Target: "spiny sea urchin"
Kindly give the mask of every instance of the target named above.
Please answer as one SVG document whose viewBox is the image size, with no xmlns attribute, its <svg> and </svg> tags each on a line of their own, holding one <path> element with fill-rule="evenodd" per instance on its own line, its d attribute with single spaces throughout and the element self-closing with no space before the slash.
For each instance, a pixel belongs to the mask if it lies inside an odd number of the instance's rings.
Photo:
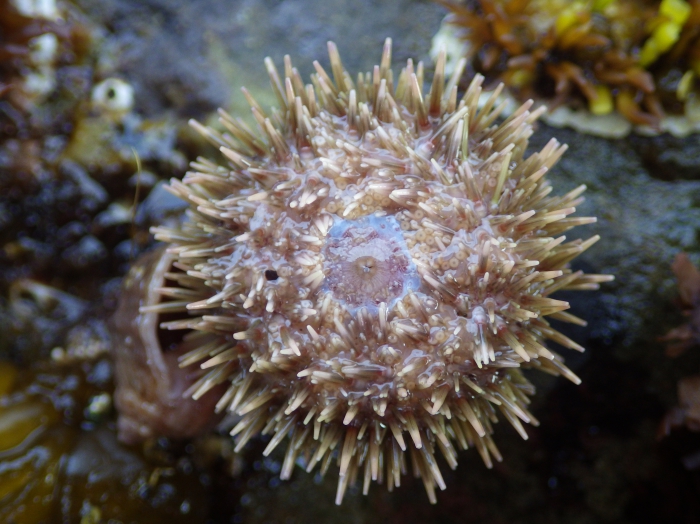
<svg viewBox="0 0 700 524">
<path fill-rule="evenodd" d="M 328 43 L 333 80 L 316 61 L 312 85 L 305 85 L 287 56 L 283 80 L 270 59 L 265 62 L 281 109 L 266 113 L 246 91 L 259 131 L 221 111 L 225 134 L 192 122 L 229 160 L 225 167 L 200 157 L 182 181 L 172 180 L 169 190 L 192 204 L 183 226 L 154 228 L 155 238 L 169 243 L 175 269 L 167 277 L 176 284 L 161 289 L 164 312 L 182 311 L 184 318 L 162 323 L 163 328 L 191 330 L 184 339 L 198 347 L 180 358 L 182 367 L 199 363 L 203 374 L 188 391 L 197 399 L 219 384 L 229 384 L 216 409 L 233 413 L 238 451 L 258 433 L 273 435 L 264 454 L 290 438 L 280 477 L 288 479 L 298 459 L 311 471 L 319 462 L 324 473 L 337 456 L 340 476 L 336 502 L 341 503 L 346 487 L 362 475 L 365 494 L 372 480 L 398 486 L 410 462 L 414 475 L 422 477 L 431 502 L 436 502 L 434 487 L 446 488 L 434 455 L 437 447 L 451 468 L 457 467 L 457 448 L 476 447 L 487 466 L 501 457 L 491 437 L 498 410 L 527 439 L 522 423 L 537 423 L 526 407 L 534 390 L 518 368 L 532 367 L 580 381 L 545 344 L 546 338 L 578 351 L 584 348 L 550 327 L 544 316 L 582 324 L 581 320 L 563 311 L 570 305 L 548 297 L 558 289 L 594 289 L 612 277 L 571 272 L 566 264 L 599 238 L 565 243 L 561 233 L 595 218 L 569 218 L 581 200 L 582 186 L 561 197 L 548 196 L 552 188 L 544 176 L 566 149 L 553 140 L 541 151 L 524 158 L 533 123 L 542 111 L 529 112 L 530 101 L 497 126 L 500 110 L 492 100 L 477 108 L 483 77 L 477 77 L 460 100 L 456 75 L 445 84 L 444 70 L 438 68 L 429 93 L 423 94 L 423 66 L 409 60 L 395 84 L 390 66 L 391 40 L 386 41 L 380 65 L 353 80 L 343 67 L 335 45 Z"/>
</svg>

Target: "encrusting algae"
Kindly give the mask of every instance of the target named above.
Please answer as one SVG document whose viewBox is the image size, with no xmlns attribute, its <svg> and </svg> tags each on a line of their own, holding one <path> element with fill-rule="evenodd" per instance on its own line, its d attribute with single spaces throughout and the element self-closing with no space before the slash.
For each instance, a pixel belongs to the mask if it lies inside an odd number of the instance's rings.
<svg viewBox="0 0 700 524">
<path fill-rule="evenodd" d="M 684 134 L 696 128 L 699 120 L 697 78 L 700 73 L 700 2 L 693 0 L 476 0 L 463 3 L 453 0 L 436 0 L 451 10 L 447 21 L 465 45 L 465 51 L 475 72 L 485 75 L 488 81 L 503 81 L 516 98 L 543 100 L 552 108 L 562 106 L 562 111 L 584 109 L 590 114 L 578 118 L 616 113 L 648 132 L 666 130 L 676 134 Z M 619 126 L 608 118 L 603 125 Z"/>
<path fill-rule="evenodd" d="M 192 126 L 219 147 L 227 161 L 224 166 L 200 157 L 182 181 L 172 179 L 169 190 L 191 204 L 182 226 L 153 228 L 156 238 L 168 243 L 167 256 L 173 259 L 159 303 L 147 309 L 166 317 L 161 328 L 186 331 L 181 343 L 192 349 L 180 357 L 181 366 L 200 373 L 185 394 L 198 398 L 223 385 L 216 412 L 228 412 L 237 451 L 258 434 L 272 435 L 264 454 L 288 440 L 280 477 L 289 478 L 296 462 L 325 473 L 336 458 L 339 474 L 336 502 L 340 504 L 347 487 L 361 477 L 365 494 L 372 480 L 395 487 L 409 468 L 422 479 L 431 502 L 436 502 L 435 487 L 446 488 L 436 458 L 437 449 L 451 468 L 457 467 L 457 450 L 475 447 L 488 467 L 502 458 L 491 437 L 498 411 L 526 439 L 523 423 L 538 424 L 527 407 L 534 390 L 520 368 L 534 368 L 579 382 L 560 356 L 546 348 L 546 339 L 582 352 L 583 348 L 551 327 L 545 317 L 585 325 L 584 321 L 566 312 L 569 304 L 549 297 L 555 290 L 590 290 L 613 277 L 571 271 L 567 264 L 599 239 L 566 241 L 563 232 L 596 219 L 570 217 L 582 200 L 583 186 L 556 198 L 545 175 L 567 148 L 553 140 L 538 152 L 525 157 L 532 126 L 543 110 L 531 112 L 529 101 L 498 125 L 502 107 L 494 107 L 495 96 L 478 108 L 483 78 L 477 75 L 462 98 L 458 98 L 459 70 L 446 82 L 442 55 L 429 93 L 423 93 L 423 65 L 408 61 L 395 83 L 391 68 L 391 40 L 386 40 L 380 65 L 353 80 L 343 67 L 335 45 L 329 42 L 332 77 L 316 62 L 311 86 L 305 84 L 287 56 L 282 78 L 269 58 L 266 64 L 280 107 L 267 112 L 246 92 L 258 130 L 221 110 L 222 133 L 193 121 Z"/>
</svg>

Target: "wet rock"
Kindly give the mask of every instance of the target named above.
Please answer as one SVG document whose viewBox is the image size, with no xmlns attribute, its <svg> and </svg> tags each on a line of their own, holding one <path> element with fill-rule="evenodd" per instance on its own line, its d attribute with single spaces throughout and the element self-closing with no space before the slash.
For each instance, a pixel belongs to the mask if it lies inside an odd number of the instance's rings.
<svg viewBox="0 0 700 524">
<path fill-rule="evenodd" d="M 652 176 L 659 179 L 672 181 L 685 179 L 692 180 L 700 180 L 700 173 L 697 160 L 700 155 L 700 135 L 696 134 L 682 139 L 665 134 L 657 137 L 630 137 L 630 143 L 637 152 Z"/>
<path fill-rule="evenodd" d="M 107 252 L 103 244 L 98 239 L 91 235 L 88 235 L 81 238 L 78 243 L 66 249 L 62 255 L 65 261 L 74 269 L 82 269 L 87 267 L 106 258 Z"/>
<path fill-rule="evenodd" d="M 216 0 L 202 0 L 198 2 L 154 0 L 147 2 L 116 0 L 96 4 L 87 0 L 76 0 L 92 19 L 113 28 L 112 45 L 119 50 L 115 65 L 135 86 L 137 109 L 145 115 L 155 115 L 166 109 L 174 109 L 182 116 L 200 116 L 221 106 L 248 108 L 238 88 L 244 84 L 252 91 L 268 87 L 269 81 L 261 65 L 264 57 L 269 55 L 280 65 L 284 54 L 290 54 L 305 79 L 313 70 L 312 61 L 318 59 L 324 66 L 328 65 L 325 49 L 327 40 L 335 41 L 343 55 L 346 68 L 351 71 L 369 71 L 378 58 L 385 37 L 393 37 L 395 63 L 405 62 L 407 58 L 425 58 L 444 11 L 430 2 L 406 0 L 378 3 L 367 0 L 348 2 L 341 0 L 238 0 L 227 2 Z M 274 99 L 269 92 L 269 98 L 259 100 L 263 104 Z"/>
<path fill-rule="evenodd" d="M 581 257 L 581 262 L 593 267 L 596 271 L 615 275 L 617 280 L 602 287 L 597 299 L 606 315 L 599 319 L 596 310 L 587 309 L 582 317 L 597 321 L 587 329 L 612 342 L 619 338 L 621 342 L 618 349 L 624 352 L 647 351 L 648 345 L 638 346 L 640 341 L 647 342 L 664 333 L 663 322 L 668 320 L 664 304 L 672 297 L 673 277 L 668 269 L 677 252 L 684 250 L 697 250 L 700 231 L 700 181 L 686 180 L 664 181 L 653 176 L 636 150 L 623 140 L 613 140 L 577 134 L 573 131 L 542 126 L 531 140 L 531 148 L 539 148 L 552 137 L 570 145 L 569 149 L 550 176 L 556 192 L 566 192 L 581 184 L 587 184 L 586 201 L 578 208 L 579 214 L 598 217 L 597 223 L 587 228 L 586 235 L 600 234 L 602 239 Z M 574 230 L 567 237 L 582 234 Z M 572 301 L 575 309 L 578 297 Z M 696 161 L 700 171 L 700 157 Z"/>
<path fill-rule="evenodd" d="M 195 468 L 189 458 L 183 454 L 176 461 L 165 447 L 157 445 L 142 449 L 128 448 L 118 443 L 115 432 L 102 418 L 109 417 L 110 365 L 105 360 L 92 364 L 84 362 L 65 366 L 44 367 L 31 372 L 21 371 L 0 361 L 0 491 L 2 498 L 0 521 L 10 523 L 75 522 L 110 522 L 188 524 L 192 522 L 204 522 L 209 514 L 209 500 L 206 493 L 208 477 Z M 106 412 L 99 418 L 92 409 L 99 399 L 106 399 Z"/>
<path fill-rule="evenodd" d="M 0 323 L 2 327 L 2 339 L 14 346 L 16 360 L 27 362 L 35 361 L 42 356 L 46 357 L 51 349 L 62 344 L 68 330 L 84 318 L 88 305 L 84 300 L 55 288 L 30 280 L 17 280 L 10 286 L 7 303 L 0 304 Z"/>
</svg>

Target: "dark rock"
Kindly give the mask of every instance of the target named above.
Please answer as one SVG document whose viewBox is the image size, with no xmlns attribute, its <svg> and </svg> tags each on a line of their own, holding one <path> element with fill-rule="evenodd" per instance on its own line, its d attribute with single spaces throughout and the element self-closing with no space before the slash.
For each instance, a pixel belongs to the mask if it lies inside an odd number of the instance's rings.
<svg viewBox="0 0 700 524">
<path fill-rule="evenodd" d="M 201 116 L 221 106 L 245 105 L 239 89 L 244 84 L 252 91 L 269 85 L 262 61 L 268 55 L 280 66 L 284 55 L 289 53 L 305 79 L 313 70 L 312 61 L 317 60 L 327 67 L 326 41 L 331 40 L 337 43 L 348 71 L 369 71 L 380 58 L 382 43 L 387 36 L 394 39 L 394 63 L 399 64 L 410 58 L 425 58 L 433 35 L 437 30 L 444 11 L 431 2 L 406 0 L 378 3 L 367 0 L 348 2 L 341 0 L 247 0 L 221 1 L 151 0 L 144 2 L 117 0 L 95 3 L 88 0 L 76 0 L 91 18 L 112 29 L 111 42 L 115 49 L 115 68 L 135 86 L 138 110 L 149 117 L 173 108 L 182 116 Z"/>
</svg>

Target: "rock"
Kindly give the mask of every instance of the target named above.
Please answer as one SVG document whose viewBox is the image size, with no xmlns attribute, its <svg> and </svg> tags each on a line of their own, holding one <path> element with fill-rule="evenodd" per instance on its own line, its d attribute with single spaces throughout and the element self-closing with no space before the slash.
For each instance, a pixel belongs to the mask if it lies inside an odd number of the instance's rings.
<svg viewBox="0 0 700 524">
<path fill-rule="evenodd" d="M 378 4 L 370 0 L 347 2 L 343 0 L 202 0 L 195 2 L 184 0 L 153 0 L 146 2 L 110 0 L 96 4 L 89 0 L 76 0 L 90 18 L 115 30 L 109 38 L 111 46 L 116 49 L 113 67 L 135 86 L 137 110 L 149 117 L 174 108 L 180 116 L 200 116 L 221 107 L 249 110 L 239 88 L 244 84 L 252 93 L 264 89 L 268 96 L 260 99 L 261 104 L 274 101 L 262 61 L 268 55 L 281 68 L 284 54 L 290 54 L 305 80 L 313 70 L 312 61 L 318 60 L 327 67 L 326 41 L 333 40 L 338 46 L 349 71 L 369 71 L 380 58 L 382 43 L 387 36 L 394 39 L 394 64 L 400 64 L 408 58 L 426 59 L 432 36 L 437 30 L 445 11 L 428 1 L 400 0 Z"/>
</svg>

